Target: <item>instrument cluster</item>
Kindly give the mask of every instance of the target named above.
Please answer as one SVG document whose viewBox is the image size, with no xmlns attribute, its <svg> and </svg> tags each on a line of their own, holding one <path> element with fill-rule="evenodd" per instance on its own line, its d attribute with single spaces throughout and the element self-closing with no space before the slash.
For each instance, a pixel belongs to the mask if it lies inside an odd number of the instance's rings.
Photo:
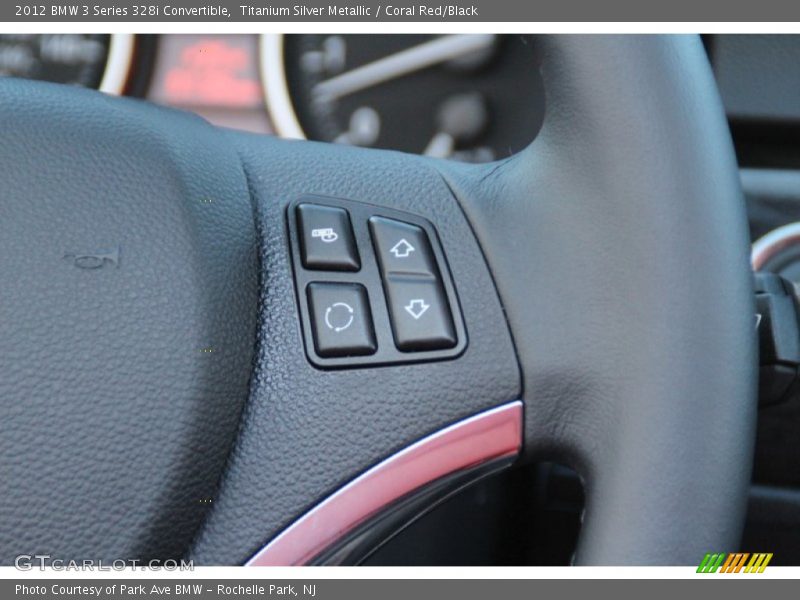
<svg viewBox="0 0 800 600">
<path fill-rule="evenodd" d="M 215 124 L 249 131 L 353 145 L 386 148 L 470 162 L 488 162 L 517 152 L 536 136 L 544 115 L 544 93 L 538 70 L 539 59 L 532 37 L 520 35 L 398 35 L 229 35 L 29 34 L 25 35 L 0 35 L 0 75 L 38 79 L 93 88 L 106 93 L 141 97 L 154 102 L 196 112 Z"/>
</svg>

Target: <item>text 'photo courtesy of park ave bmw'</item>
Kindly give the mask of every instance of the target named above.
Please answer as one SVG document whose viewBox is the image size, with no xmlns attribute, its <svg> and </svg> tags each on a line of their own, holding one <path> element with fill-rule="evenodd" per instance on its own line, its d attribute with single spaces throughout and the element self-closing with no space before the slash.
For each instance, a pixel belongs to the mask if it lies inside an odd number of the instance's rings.
<svg viewBox="0 0 800 600">
<path fill-rule="evenodd" d="M 384 566 L 678 565 L 693 577 L 748 576 L 800 565 L 800 35 L 616 35 L 484 33 L 226 33 L 207 22 L 204 33 L 6 32 L 0 37 L 0 563 L 19 575 L 47 570 L 168 569 L 178 574 L 203 566 L 361 565 Z"/>
</svg>

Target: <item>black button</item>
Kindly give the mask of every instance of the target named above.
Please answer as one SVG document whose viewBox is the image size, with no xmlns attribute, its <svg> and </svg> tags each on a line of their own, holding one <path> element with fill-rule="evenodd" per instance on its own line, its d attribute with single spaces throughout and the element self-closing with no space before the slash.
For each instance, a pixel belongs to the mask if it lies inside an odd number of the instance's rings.
<svg viewBox="0 0 800 600">
<path fill-rule="evenodd" d="M 348 213 L 344 209 L 313 204 L 302 204 L 297 207 L 297 217 L 299 225 L 303 266 L 308 269 L 319 270 L 356 271 L 361 267 Z"/>
<path fill-rule="evenodd" d="M 333 357 L 353 355 L 367 355 L 375 353 L 377 349 L 366 291 L 362 285 L 349 283 L 324 283 L 314 282 L 306 286 L 315 346 L 318 355 L 324 357 Z"/>
<path fill-rule="evenodd" d="M 437 272 L 434 257 L 426 233 L 420 227 L 394 220 L 381 217 L 372 217 L 369 222 L 374 245 L 383 272 L 385 276 L 395 273 L 401 273 L 436 276 Z"/>
<path fill-rule="evenodd" d="M 455 346 L 456 340 L 452 319 L 445 294 L 440 283 L 435 279 L 423 278 L 397 277 L 387 276 L 385 280 L 385 286 L 396 346 L 403 351 L 414 351 L 443 349 Z"/>
</svg>

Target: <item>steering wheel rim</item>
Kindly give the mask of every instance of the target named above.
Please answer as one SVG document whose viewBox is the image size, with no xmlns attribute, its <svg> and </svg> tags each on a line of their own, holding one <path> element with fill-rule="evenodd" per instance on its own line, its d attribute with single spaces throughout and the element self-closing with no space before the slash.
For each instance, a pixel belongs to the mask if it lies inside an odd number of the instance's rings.
<svg viewBox="0 0 800 600">
<path fill-rule="evenodd" d="M 693 564 L 711 547 L 735 547 L 741 535 L 750 473 L 756 408 L 756 349 L 746 216 L 728 127 L 704 49 L 696 36 L 558 36 L 544 40 L 547 54 L 542 71 L 548 96 L 548 112 L 542 132 L 525 152 L 493 168 L 471 188 L 452 179 L 485 251 L 507 312 L 522 365 L 527 455 L 550 457 L 574 466 L 585 482 L 587 505 L 575 560 L 577 564 Z M 523 270 L 514 252 L 529 258 L 533 266 Z"/>
<path fill-rule="evenodd" d="M 216 129 L 197 119 L 138 103 L 35 83 L 0 81 L 0 114 L 9 115 L 9 142 L 2 153 L 4 205 L 20 216 L 0 232 L 6 311 L 0 320 L 4 356 L 2 456 L 12 485 L 3 490 L 3 522 L 14 523 L 0 554 L 3 563 L 11 562 L 21 540 L 55 557 L 161 557 L 187 554 L 202 564 L 242 564 L 361 475 L 391 462 L 406 449 L 504 410 L 503 444 L 430 477 L 437 485 L 456 473 L 455 488 L 482 474 L 469 467 L 506 464 L 523 442 L 522 460 L 553 459 L 573 466 L 585 481 L 587 504 L 576 564 L 690 564 L 710 549 L 733 548 L 741 532 L 754 436 L 756 353 L 746 220 L 729 133 L 700 40 L 691 37 L 555 36 L 541 39 L 547 107 L 543 129 L 530 148 L 506 160 L 479 168 L 395 153 L 273 139 Z M 304 194 L 339 198 L 428 220 L 433 225 L 466 327 L 467 347 L 458 358 L 365 368 L 319 369 L 310 364 L 304 346 L 291 251 L 295 238 L 286 220 L 288 207 Z M 122 329 L 58 326 L 34 362 L 50 383 L 67 382 L 79 418 L 59 407 L 59 398 L 38 392 L 26 357 L 14 349 L 43 315 L 53 324 L 64 314 L 57 293 L 32 302 L 44 279 L 56 282 L 80 304 L 97 294 L 146 320 L 160 313 L 162 294 L 178 293 L 168 276 L 190 269 L 199 307 L 147 330 L 151 339 L 138 342 L 161 358 L 155 373 L 143 373 L 140 358 L 114 376 L 139 414 L 120 437 L 90 402 L 93 389 L 113 395 L 103 368 L 113 368 Z M 53 255 L 63 261 L 64 243 L 105 244 L 112 230 L 132 262 L 87 273 L 81 268 L 54 275 Z M 208 342 L 213 367 L 198 388 L 185 383 L 202 368 L 197 358 L 176 360 L 173 342 L 197 344 L 196 329 L 225 342 Z M 74 463 L 55 473 L 32 450 L 46 440 L 29 432 L 55 413 L 67 424 L 45 441 Z M 72 379 L 64 342 L 91 337 L 97 369 Z M 145 463 L 160 451 L 153 426 L 172 418 L 174 440 L 160 472 L 124 462 L 134 451 Z M 137 297 L 148 271 L 141 260 L 153 247 L 169 253 L 155 268 L 161 293 Z M 59 227 L 31 241 L 8 228 L 40 227 L 55 205 Z M 21 183 L 45 159 L 53 166 L 34 199 Z M 339 541 L 386 516 L 374 508 L 338 531 Z M 75 446 L 94 427 L 108 465 Z M 69 490 L 90 507 L 77 516 L 59 504 L 59 495 Z M 180 235 L 148 225 L 163 203 Z M 108 491 L 103 497 L 66 480 L 82 473 Z M 395 508 L 426 488 L 424 482 L 377 506 Z M 144 210 L 123 210 L 141 193 L 143 180 L 154 199 Z M 81 139 L 79 155 L 53 154 L 64 139 Z M 362 243 L 363 276 L 378 264 Z M 80 214 L 52 202 L 59 187 Z M 196 510 L 188 521 L 171 522 L 190 502 Z M 31 501 L 36 505 L 37 522 L 19 516 Z M 97 168 L 104 162 L 126 170 L 126 177 Z M 34 394 L 36 415 L 17 409 Z M 217 418 L 225 422 L 210 439 L 202 439 Z M 368 237 L 366 222 L 353 224 L 362 241 Z M 174 383 L 154 393 L 153 381 Z M 125 479 L 109 471 L 126 464 Z M 383 300 L 379 283 L 368 292 Z"/>
</svg>

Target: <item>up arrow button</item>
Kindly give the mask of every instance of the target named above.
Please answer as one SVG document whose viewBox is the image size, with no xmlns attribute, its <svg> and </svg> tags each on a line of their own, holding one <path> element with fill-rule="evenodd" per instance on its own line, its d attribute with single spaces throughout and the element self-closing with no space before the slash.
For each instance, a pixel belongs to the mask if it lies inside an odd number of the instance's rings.
<svg viewBox="0 0 800 600">
<path fill-rule="evenodd" d="M 394 245 L 389 251 L 397 258 L 407 258 L 415 249 L 404 237 Z"/>
<path fill-rule="evenodd" d="M 384 275 L 397 274 L 407 274 L 437 277 L 438 274 L 428 238 L 424 230 L 418 226 L 382 217 L 372 217 L 369 221 L 370 228 L 377 256 Z"/>
</svg>

